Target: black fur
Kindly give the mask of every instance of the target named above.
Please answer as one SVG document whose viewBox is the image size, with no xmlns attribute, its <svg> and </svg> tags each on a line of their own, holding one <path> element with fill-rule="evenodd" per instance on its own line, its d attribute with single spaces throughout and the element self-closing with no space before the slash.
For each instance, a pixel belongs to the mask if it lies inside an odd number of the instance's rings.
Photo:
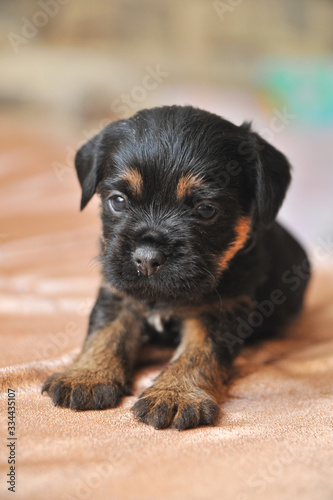
<svg viewBox="0 0 333 500">
<path fill-rule="evenodd" d="M 174 425 L 178 429 L 216 423 L 218 397 L 212 396 L 214 387 L 220 379 L 226 384 L 232 373 L 233 360 L 246 340 L 275 332 L 300 311 L 310 271 L 306 254 L 294 238 L 275 221 L 290 181 L 290 166 L 285 156 L 255 133 L 247 123 L 237 126 L 218 116 L 192 107 L 170 106 L 141 111 L 129 119 L 110 124 L 78 151 L 75 164 L 82 190 L 81 208 L 85 207 L 96 191 L 100 195 L 103 230 L 101 260 L 103 268 L 103 284 L 90 318 L 89 336 L 114 323 L 122 310 L 143 317 L 142 335 L 150 331 L 150 337 L 178 338 L 186 319 L 194 317 L 207 334 L 196 355 L 180 356 L 187 368 L 180 368 L 182 381 L 196 378 L 198 388 L 207 392 L 199 393 L 196 405 L 188 402 L 179 389 L 163 395 L 175 377 L 171 367 L 157 379 L 155 386 L 162 395 L 144 393 L 132 409 L 137 418 L 158 428 Z M 57 404 L 78 409 L 103 408 L 116 405 L 123 391 L 115 392 L 98 383 L 89 395 L 78 389 L 72 390 L 69 402 L 67 393 L 64 401 L 60 387 L 45 386 Z M 152 247 L 165 255 L 166 262 L 152 275 L 141 274 L 133 259 L 134 250 L 143 245 Z M 222 270 L 219 266 L 238 236 L 237 225 L 240 220 L 250 221 L 250 230 L 241 246 Z M 118 214 L 110 209 L 110 196 L 117 192 L 127 200 L 127 209 Z M 213 204 L 218 213 L 210 220 L 202 220 L 195 209 L 200 204 Z M 200 180 L 181 196 L 177 190 L 187 175 Z M 141 182 L 136 192 L 123 175 L 129 169 L 135 172 Z M 132 370 L 123 346 L 117 353 L 124 370 Z M 162 332 L 155 330 L 148 321 L 155 313 L 161 317 Z M 297 287 L 294 266 L 303 268 Z M 218 368 L 209 369 L 208 354 Z M 177 360 L 170 365 L 180 366 L 181 361 Z M 195 366 L 199 370 L 194 378 Z"/>
</svg>

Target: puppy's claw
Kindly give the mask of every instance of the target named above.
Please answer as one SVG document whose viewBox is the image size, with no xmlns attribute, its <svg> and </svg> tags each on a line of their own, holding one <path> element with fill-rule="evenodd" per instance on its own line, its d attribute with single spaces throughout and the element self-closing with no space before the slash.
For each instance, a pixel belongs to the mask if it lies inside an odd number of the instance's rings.
<svg viewBox="0 0 333 500">
<path fill-rule="evenodd" d="M 219 416 L 219 407 L 216 402 L 211 400 L 212 399 L 208 399 L 203 401 L 200 405 L 200 425 L 206 425 L 211 426 L 215 425 L 216 422 Z"/>
<path fill-rule="evenodd" d="M 105 384 L 96 384 L 94 391 L 94 409 L 102 409 L 114 407 L 120 402 L 122 395 L 126 394 L 125 390 L 115 386 L 113 387 L 108 386 Z"/>
<path fill-rule="evenodd" d="M 197 427 L 199 426 L 200 418 L 199 408 L 192 404 L 193 405 L 188 405 L 181 410 L 181 411 L 177 413 L 175 418 L 174 425 L 179 431 L 184 429 Z"/>
<path fill-rule="evenodd" d="M 144 418 L 145 416 L 149 411 L 150 401 L 148 398 L 145 398 L 141 397 L 143 398 L 138 399 L 131 409 L 135 416 L 140 419 Z"/>
<path fill-rule="evenodd" d="M 153 386 L 143 393 L 133 406 L 132 411 L 135 417 L 139 420 L 158 429 L 162 429 L 168 427 L 174 427 L 179 430 L 197 427 L 200 425 L 214 425 L 219 415 L 219 408 L 216 402 L 207 394 L 202 391 L 195 390 L 191 393 L 175 391 L 165 389 L 161 390 Z"/>
<path fill-rule="evenodd" d="M 58 374 L 59 373 L 55 373 L 49 377 L 45 382 L 42 387 L 41 393 L 43 394 L 43 393 L 48 391 L 50 387 L 52 382 Z"/>
<path fill-rule="evenodd" d="M 64 372 L 54 374 L 43 384 L 42 393 L 47 392 L 57 406 L 69 408 L 76 411 L 93 410 L 101 410 L 114 407 L 120 402 L 122 396 L 129 393 L 128 387 L 111 380 L 100 382 L 98 376 L 94 373 L 85 372 L 78 374 L 69 370 Z"/>
</svg>

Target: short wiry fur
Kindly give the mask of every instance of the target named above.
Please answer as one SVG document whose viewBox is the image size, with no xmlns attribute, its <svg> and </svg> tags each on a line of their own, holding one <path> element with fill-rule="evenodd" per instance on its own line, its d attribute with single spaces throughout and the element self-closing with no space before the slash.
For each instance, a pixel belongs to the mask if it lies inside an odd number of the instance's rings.
<svg viewBox="0 0 333 500">
<path fill-rule="evenodd" d="M 103 281 L 90 318 L 88 334 L 82 352 L 72 368 L 48 378 L 43 388 L 57 405 L 78 410 L 101 409 L 115 406 L 123 395 L 129 394 L 134 365 L 143 338 L 162 338 L 179 343 L 171 362 L 135 403 L 132 410 L 138 419 L 157 428 L 172 426 L 182 429 L 215 423 L 232 373 L 233 361 L 245 339 L 271 335 L 300 310 L 310 271 L 305 253 L 293 237 L 274 220 L 283 200 L 290 181 L 290 167 L 286 157 L 251 130 L 249 123 L 237 126 L 213 114 L 192 107 L 170 106 L 141 111 L 131 118 L 111 124 L 85 144 L 77 153 L 75 164 L 82 190 L 81 208 L 85 207 L 95 192 L 101 196 Z M 303 270 L 298 285 L 292 280 L 291 269 Z"/>
</svg>

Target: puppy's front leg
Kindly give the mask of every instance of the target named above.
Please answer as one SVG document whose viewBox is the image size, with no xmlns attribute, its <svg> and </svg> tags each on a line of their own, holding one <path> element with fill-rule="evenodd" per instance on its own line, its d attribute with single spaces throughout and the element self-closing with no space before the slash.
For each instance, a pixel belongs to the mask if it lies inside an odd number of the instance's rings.
<svg viewBox="0 0 333 500">
<path fill-rule="evenodd" d="M 127 305 L 123 304 L 121 299 L 115 296 L 107 289 L 102 287 L 91 315 L 89 331 L 82 352 L 72 367 L 62 372 L 53 374 L 45 383 L 42 390 L 48 392 L 56 405 L 77 410 L 103 409 L 113 407 L 118 403 L 122 396 L 130 393 L 129 388 L 133 366 L 140 343 L 142 320 L 138 314 Z"/>
<path fill-rule="evenodd" d="M 226 400 L 227 384 L 232 374 L 233 360 L 239 350 L 242 341 L 234 343 L 237 325 L 236 314 L 247 318 L 247 304 L 242 304 L 231 311 L 226 311 L 211 315 L 203 315 L 196 318 L 184 320 L 181 343 L 169 365 L 157 378 L 153 386 L 144 391 L 132 409 L 135 416 L 144 423 L 152 425 L 156 428 L 175 427 L 179 430 L 205 425 L 214 425 L 218 417 L 219 411 L 218 403 Z"/>
</svg>

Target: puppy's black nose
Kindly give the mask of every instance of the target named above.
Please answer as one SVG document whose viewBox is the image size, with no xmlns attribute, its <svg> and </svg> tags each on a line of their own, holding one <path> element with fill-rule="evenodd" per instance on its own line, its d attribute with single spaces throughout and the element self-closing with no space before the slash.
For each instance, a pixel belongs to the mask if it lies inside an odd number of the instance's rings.
<svg viewBox="0 0 333 500">
<path fill-rule="evenodd" d="M 139 273 L 149 276 L 157 272 L 161 265 L 165 262 L 166 258 L 163 252 L 152 247 L 148 246 L 143 246 L 136 249 L 133 255 L 134 262 L 136 266 Z"/>
</svg>

